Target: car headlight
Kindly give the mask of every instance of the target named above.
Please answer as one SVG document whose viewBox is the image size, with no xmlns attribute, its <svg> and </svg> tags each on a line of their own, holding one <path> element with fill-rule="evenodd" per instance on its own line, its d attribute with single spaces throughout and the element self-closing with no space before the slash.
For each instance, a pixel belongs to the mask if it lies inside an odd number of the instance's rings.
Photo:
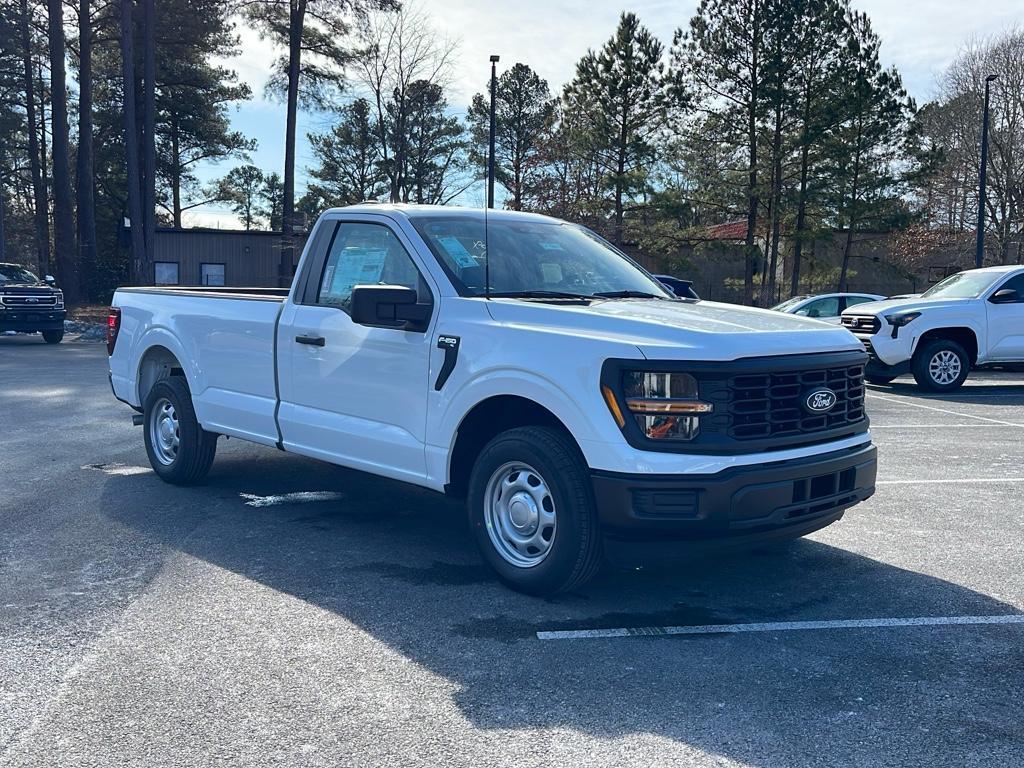
<svg viewBox="0 0 1024 768">
<path fill-rule="evenodd" d="M 64 304 L 64 295 L 62 290 L 56 290 L 56 308 L 63 308 Z"/>
<path fill-rule="evenodd" d="M 698 434 L 700 415 L 712 413 L 713 405 L 699 400 L 697 381 L 691 374 L 667 372 L 627 371 L 622 374 L 621 391 L 628 415 L 624 415 L 615 395 L 608 386 L 603 386 L 603 395 L 613 416 L 621 428 L 626 428 L 627 418 L 633 419 L 645 437 L 654 440 L 691 440 Z"/>
<path fill-rule="evenodd" d="M 885 315 L 885 319 L 893 327 L 892 338 L 898 338 L 899 329 L 905 326 L 920 316 L 921 312 L 904 312 Z"/>
</svg>

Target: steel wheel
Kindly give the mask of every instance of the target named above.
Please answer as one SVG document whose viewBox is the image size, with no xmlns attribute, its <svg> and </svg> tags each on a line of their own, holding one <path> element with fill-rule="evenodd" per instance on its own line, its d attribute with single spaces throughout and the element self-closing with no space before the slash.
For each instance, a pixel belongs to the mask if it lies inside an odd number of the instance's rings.
<svg viewBox="0 0 1024 768">
<path fill-rule="evenodd" d="M 496 552 L 508 563 L 519 568 L 529 568 L 542 563 L 551 551 L 556 531 L 556 511 L 549 486 L 537 470 L 523 462 L 507 462 L 493 472 L 486 485 L 484 503 L 484 518 L 489 538 Z"/>
<path fill-rule="evenodd" d="M 948 349 L 936 352 L 929 362 L 929 375 L 935 383 L 941 386 L 948 386 L 958 379 L 962 370 L 962 363 L 960 357 L 954 352 Z"/>
<path fill-rule="evenodd" d="M 177 413 L 173 404 L 166 398 L 160 398 L 154 405 L 151 414 L 149 426 L 151 442 L 156 457 L 160 463 L 169 466 L 173 464 L 177 458 L 180 444 L 180 429 Z"/>
</svg>

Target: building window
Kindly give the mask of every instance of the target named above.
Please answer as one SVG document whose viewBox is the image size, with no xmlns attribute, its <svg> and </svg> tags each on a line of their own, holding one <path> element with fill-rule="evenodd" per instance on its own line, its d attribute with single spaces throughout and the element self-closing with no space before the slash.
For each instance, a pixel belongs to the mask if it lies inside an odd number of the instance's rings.
<svg viewBox="0 0 1024 768">
<path fill-rule="evenodd" d="M 221 263 L 201 263 L 201 273 L 202 285 L 207 286 L 225 286 L 225 264 Z"/>
<path fill-rule="evenodd" d="M 176 262 L 155 262 L 155 285 L 179 285 L 179 264 Z"/>
</svg>

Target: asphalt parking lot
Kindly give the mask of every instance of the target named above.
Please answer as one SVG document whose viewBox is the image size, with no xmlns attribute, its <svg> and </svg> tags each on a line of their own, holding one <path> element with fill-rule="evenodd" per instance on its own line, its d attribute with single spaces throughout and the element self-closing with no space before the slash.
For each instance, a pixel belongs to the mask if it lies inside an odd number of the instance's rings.
<svg viewBox="0 0 1024 768">
<path fill-rule="evenodd" d="M 961 617 L 1020 617 L 1024 608 L 1024 375 L 978 375 L 952 397 L 925 397 L 902 381 L 869 392 L 869 407 L 881 459 L 878 494 L 820 533 L 784 546 L 605 573 L 578 593 L 544 601 L 512 593 L 493 582 L 474 553 L 460 507 L 427 492 L 243 443 L 223 440 L 207 485 L 186 490 L 163 484 L 149 471 L 140 431 L 108 390 L 104 345 L 71 342 L 53 348 L 32 337 L 2 337 L 0 352 L 0 765 L 5 766 L 873 766 L 1024 766 L 1024 623 L 960 624 Z M 716 625 L 814 622 L 814 629 L 725 632 Z M 927 626 L 848 626 L 855 619 L 941 618 Z M 698 634 L 655 635 L 660 627 L 709 627 Z M 642 627 L 656 636 L 613 635 Z"/>
</svg>

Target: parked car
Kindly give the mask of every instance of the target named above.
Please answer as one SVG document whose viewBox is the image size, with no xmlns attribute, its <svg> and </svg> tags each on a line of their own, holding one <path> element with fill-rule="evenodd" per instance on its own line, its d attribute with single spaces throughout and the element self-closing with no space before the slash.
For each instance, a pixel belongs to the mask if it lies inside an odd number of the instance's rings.
<svg viewBox="0 0 1024 768">
<path fill-rule="evenodd" d="M 693 282 L 666 275 L 653 275 L 657 280 L 668 287 L 677 297 L 696 300 L 700 298 L 693 286 Z"/>
<path fill-rule="evenodd" d="M 1014 265 L 964 271 L 946 278 L 916 298 L 863 304 L 844 312 L 841 323 L 863 342 L 870 356 L 867 372 L 868 382 L 886 384 L 901 374 L 912 373 L 918 385 L 929 391 L 948 392 L 963 386 L 972 368 L 1024 363 L 1024 266 Z"/>
<path fill-rule="evenodd" d="M 779 311 L 820 320 L 838 325 L 842 314 L 845 309 L 863 303 L 876 301 L 886 298 L 880 295 L 857 293 L 834 293 L 830 294 L 796 296 L 773 307 L 773 310 Z"/>
<path fill-rule="evenodd" d="M 484 558 L 505 583 L 527 593 L 550 594 L 580 585 L 596 573 L 605 546 L 644 539 L 745 542 L 800 536 L 826 526 L 875 491 L 876 460 L 864 408 L 863 367 L 868 358 L 859 342 L 843 329 L 759 309 L 677 299 L 639 267 L 582 227 L 532 214 L 425 206 L 361 205 L 324 212 L 309 238 L 290 291 L 201 288 L 122 288 L 115 293 L 108 326 L 109 375 L 115 396 L 136 409 L 154 472 L 171 484 L 200 482 L 211 468 L 219 435 L 228 435 L 466 498 L 471 529 Z"/>
<path fill-rule="evenodd" d="M 54 279 L 49 275 L 43 281 L 30 271 L 19 265 L 10 263 L 0 263 L 0 332 L 11 331 L 22 333 L 40 333 L 48 344 L 57 344 L 63 340 L 65 312 L 63 292 L 54 286 Z"/>
</svg>

